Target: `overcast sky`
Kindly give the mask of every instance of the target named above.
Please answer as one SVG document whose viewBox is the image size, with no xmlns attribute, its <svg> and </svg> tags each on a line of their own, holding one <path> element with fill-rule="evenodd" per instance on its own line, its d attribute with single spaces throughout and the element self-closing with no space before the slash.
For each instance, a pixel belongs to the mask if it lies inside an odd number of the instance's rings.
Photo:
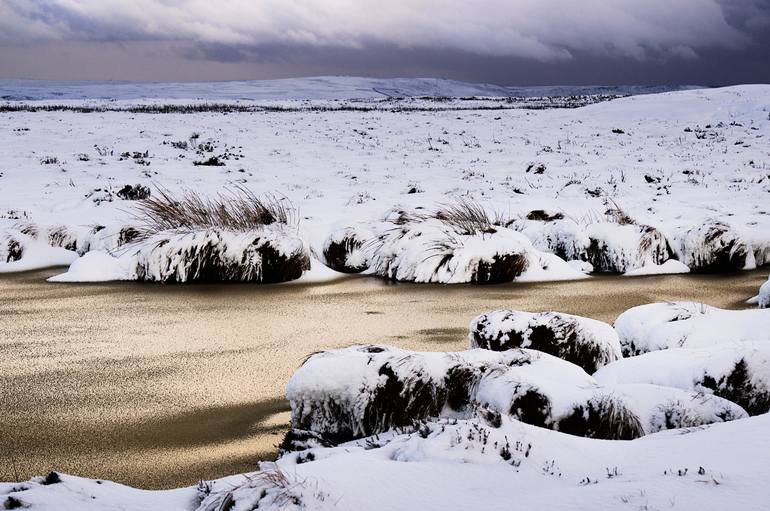
<svg viewBox="0 0 770 511">
<path fill-rule="evenodd" d="M 104 79 L 169 81 L 251 79 L 322 75 L 353 75 L 387 77 L 441 77 L 509 85 L 561 84 L 689 84 L 712 85 L 753 82 L 770 83 L 770 0 L 280 0 L 0 0 L 0 78 Z"/>
</svg>

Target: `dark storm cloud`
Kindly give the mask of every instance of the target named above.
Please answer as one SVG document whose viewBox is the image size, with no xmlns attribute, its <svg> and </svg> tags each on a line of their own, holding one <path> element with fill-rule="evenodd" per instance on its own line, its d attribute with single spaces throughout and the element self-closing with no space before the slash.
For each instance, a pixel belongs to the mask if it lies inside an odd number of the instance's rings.
<svg viewBox="0 0 770 511">
<path fill-rule="evenodd" d="M 770 80 L 770 0 L 521 0 L 517 1 L 395 0 L 388 2 L 368 0 L 219 0 L 0 0 L 0 76 L 143 79 L 167 80 L 260 78 L 317 74 L 344 74 L 386 76 L 437 76 L 511 84 L 570 83 L 692 83 L 715 84 Z"/>
</svg>

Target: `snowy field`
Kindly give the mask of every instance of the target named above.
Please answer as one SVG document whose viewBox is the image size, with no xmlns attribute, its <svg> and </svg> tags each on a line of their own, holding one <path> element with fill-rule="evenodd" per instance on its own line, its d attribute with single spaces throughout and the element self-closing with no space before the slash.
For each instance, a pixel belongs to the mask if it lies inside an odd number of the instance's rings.
<svg viewBox="0 0 770 511">
<path fill-rule="evenodd" d="M 713 250 L 724 250 L 728 271 L 762 265 L 770 258 L 770 151 L 767 141 L 770 124 L 770 86 L 756 85 L 636 96 L 568 109 L 443 110 L 437 111 L 327 111 L 300 106 L 298 110 L 222 113 L 158 114 L 115 111 L 80 113 L 73 111 L 6 112 L 0 119 L 1 228 L 5 231 L 0 272 L 73 262 L 77 255 L 94 249 L 116 250 L 122 229 L 133 224 L 136 185 L 212 195 L 241 186 L 256 194 L 273 194 L 288 199 L 296 210 L 296 222 L 277 235 L 300 239 L 314 259 L 320 259 L 331 234 L 348 227 L 381 239 L 407 214 L 414 217 L 459 200 L 473 201 L 498 220 L 496 236 L 465 235 L 454 247 L 457 257 L 443 268 L 421 267 L 429 244 L 458 234 L 431 220 L 411 223 L 400 235 L 386 237 L 380 250 L 365 260 L 370 273 L 399 280 L 466 282 L 475 278 L 465 265 L 508 250 L 528 260 L 521 279 L 539 280 L 574 278 L 592 270 L 637 274 L 721 269 Z M 70 275 L 69 280 L 131 278 L 122 265 L 93 257 L 98 269 Z M 17 261 L 8 232 L 26 254 Z M 15 107 L 40 104 L 29 101 L 7 103 Z M 575 262 L 567 267 L 553 255 Z M 533 211 L 545 212 L 545 217 L 528 215 Z M 169 256 L 145 253 L 146 258 Z"/>
<path fill-rule="evenodd" d="M 6 102 L 0 129 L 0 273 L 63 264 L 71 267 L 50 280 L 61 282 L 123 280 L 174 282 L 229 280 L 258 282 L 323 281 L 354 273 L 403 282 L 460 283 L 585 279 L 596 273 L 638 275 L 693 272 L 726 273 L 770 265 L 770 85 L 751 85 L 609 98 L 629 91 L 587 89 L 579 94 L 608 94 L 581 107 L 562 98 L 555 109 L 502 100 L 498 96 L 527 96 L 523 92 L 449 82 L 326 79 L 301 83 L 316 95 L 280 95 L 276 82 L 254 91 L 248 83 L 223 84 L 221 97 L 209 85 L 195 90 L 175 86 L 144 96 L 128 83 L 107 100 L 98 93 L 106 86 L 66 84 L 43 90 L 22 82 L 0 84 Z M 470 325 L 468 352 L 416 353 L 378 345 L 312 354 L 287 385 L 292 425 L 276 463 L 262 463 L 259 471 L 176 490 L 153 492 L 53 473 L 24 483 L 0 483 L 0 500 L 7 509 L 158 509 L 199 511 L 269 509 L 649 509 L 765 509 L 770 499 L 769 451 L 770 361 L 768 318 L 768 287 L 765 283 L 744 311 L 728 311 L 694 303 L 657 303 L 630 309 L 612 325 L 565 314 L 487 310 Z M 164 195 L 249 193 L 281 205 L 288 215 L 244 230 L 168 227 L 133 238 L 132 229 L 143 230 L 141 204 Z M 187 113 L 156 113 L 165 101 L 203 106 Z M 213 100 L 250 109 L 208 108 Z M 424 96 L 465 96 L 461 99 L 428 99 Z"/>
</svg>

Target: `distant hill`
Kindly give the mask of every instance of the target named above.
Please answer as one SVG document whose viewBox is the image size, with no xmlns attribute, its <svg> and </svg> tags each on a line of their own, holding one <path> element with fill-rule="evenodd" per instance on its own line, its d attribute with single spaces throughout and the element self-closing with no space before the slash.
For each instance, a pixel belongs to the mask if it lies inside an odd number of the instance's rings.
<svg viewBox="0 0 770 511">
<path fill-rule="evenodd" d="M 636 95 L 696 88 L 696 86 L 558 86 L 512 87 L 484 84 L 475 84 L 452 80 L 429 78 L 396 78 L 390 79 L 328 76 L 289 79 L 212 82 L 156 83 L 100 81 L 61 81 L 10 79 L 0 79 L 0 99 L 10 101 L 63 100 L 87 100 L 91 99 L 114 100 L 164 99 L 177 100 L 194 99 L 213 100 L 331 100 L 370 99 L 393 97 L 466 97 L 471 96 L 494 97 L 526 97 L 607 94 Z"/>
</svg>

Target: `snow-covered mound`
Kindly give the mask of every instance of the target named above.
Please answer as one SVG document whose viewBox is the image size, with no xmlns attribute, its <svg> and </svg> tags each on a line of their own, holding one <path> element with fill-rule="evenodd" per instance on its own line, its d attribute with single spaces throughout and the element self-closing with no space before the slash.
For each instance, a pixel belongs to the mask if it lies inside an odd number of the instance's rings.
<svg viewBox="0 0 770 511">
<path fill-rule="evenodd" d="M 583 274 L 573 269 L 564 261 L 552 254 L 546 254 L 536 250 L 525 236 L 513 230 L 499 226 L 489 226 L 483 230 L 466 230 L 437 218 L 426 218 L 394 227 L 380 236 L 372 257 L 371 269 L 377 276 L 392 280 L 425 283 L 462 283 L 493 284 L 525 279 L 560 279 L 583 278 Z"/>
<path fill-rule="evenodd" d="M 271 283 L 290 281 L 300 278 L 305 271 L 310 269 L 310 254 L 304 242 L 290 233 L 283 226 L 265 226 L 256 230 L 245 232 L 236 232 L 213 228 L 190 232 L 162 232 L 127 245 L 115 257 L 101 252 L 88 254 L 74 263 L 68 272 L 50 280 L 59 282 L 111 280 L 132 280 L 169 283 L 202 282 L 238 282 Z"/>
<path fill-rule="evenodd" d="M 712 219 L 683 233 L 679 241 L 680 258 L 692 271 L 705 272 L 727 272 L 748 269 L 752 269 L 756 267 L 753 249 L 732 227 L 720 221 Z"/>
<path fill-rule="evenodd" d="M 590 241 L 587 251 L 587 261 L 591 263 L 596 271 L 624 273 L 626 271 L 651 265 L 660 265 L 675 256 L 666 237 L 654 227 L 643 225 L 603 222 L 589 224 L 586 229 L 587 234 Z"/>
<path fill-rule="evenodd" d="M 661 265 L 675 256 L 668 239 L 656 228 L 646 225 L 639 225 L 628 218 L 622 218 L 611 221 L 598 220 L 582 226 L 570 218 L 564 218 L 562 214 L 552 215 L 543 215 L 536 211 L 531 211 L 525 219 L 513 221 L 512 226 L 527 236 L 538 249 L 553 253 L 566 260 L 578 260 L 590 263 L 596 272 L 622 273 L 648 266 Z"/>
<path fill-rule="evenodd" d="M 538 211 L 533 211 L 528 214 L 526 219 L 514 221 L 511 226 L 528 237 L 538 250 L 550 252 L 566 260 L 587 260 L 587 249 L 590 244 L 590 240 L 584 228 L 569 218 L 564 218 L 561 213 L 551 214 Z"/>
<path fill-rule="evenodd" d="M 610 385 L 614 396 L 619 397 L 640 419 L 646 435 L 663 430 L 686 428 L 721 422 L 743 419 L 750 416 L 742 407 L 727 399 L 698 391 L 659 385 L 631 383 Z"/>
<path fill-rule="evenodd" d="M 653 351 L 681 347 L 692 348 L 741 341 L 761 340 L 770 342 L 770 311 L 750 310 L 737 311 L 725 310 L 700 303 L 690 302 L 668 302 L 648 304 L 634 307 L 624 312 L 616 319 L 614 326 L 619 336 L 624 356 L 632 356 Z"/>
<path fill-rule="evenodd" d="M 513 281 L 528 269 L 535 254 L 533 248 L 527 239 L 519 234 L 504 228 L 493 228 L 487 233 L 465 233 L 459 232 L 438 219 L 427 219 L 415 224 L 409 224 L 386 233 L 379 248 L 373 256 L 373 269 L 377 275 L 391 280 L 421 282 L 490 284 Z"/>
<path fill-rule="evenodd" d="M 747 301 L 752 304 L 757 304 L 759 308 L 770 308 L 770 277 L 767 282 L 763 283 L 760 287 L 758 295 Z"/>
<path fill-rule="evenodd" d="M 471 348 L 482 348 L 497 351 L 502 351 L 514 348 L 529 348 L 544 352 L 580 366 L 589 374 L 594 372 L 599 368 L 621 357 L 621 348 L 617 333 L 610 325 L 596 320 L 555 312 L 534 313 L 506 310 L 498 310 L 485 313 L 474 319 L 470 324 L 469 340 Z"/>
<path fill-rule="evenodd" d="M 23 271 L 55 266 L 69 265 L 77 258 L 77 253 L 71 250 L 57 246 L 52 246 L 45 240 L 40 240 L 36 233 L 23 228 L 11 228 L 0 231 L 0 273 Z"/>
<path fill-rule="evenodd" d="M 272 283 L 298 279 L 310 266 L 310 255 L 303 241 L 288 234 L 283 230 L 266 227 L 252 232 L 238 233 L 214 229 L 190 233 L 160 233 L 140 242 L 136 251 L 131 255 L 132 261 L 129 277 L 133 280 L 165 282 L 249 282 Z"/>
<path fill-rule="evenodd" d="M 370 256 L 367 252 L 367 245 L 374 237 L 374 233 L 363 227 L 348 227 L 336 230 L 329 235 L 323 246 L 323 255 L 325 264 L 336 271 L 344 273 L 360 273 L 368 268 Z"/>
<path fill-rule="evenodd" d="M 379 346 L 360 346 L 314 354 L 297 371 L 287 386 L 287 396 L 292 408 L 292 429 L 282 445 L 283 450 L 303 449 L 315 445 L 331 445 L 411 425 L 435 417 L 467 417 L 477 412 L 492 422 L 498 422 L 501 415 L 506 415 L 527 423 L 575 435 L 609 439 L 630 439 L 665 428 L 707 423 L 745 417 L 745 412 L 734 404 L 718 399 L 701 400 L 694 393 L 651 386 L 616 386 L 600 387 L 590 376 L 575 365 L 536 350 L 516 349 L 500 352 L 482 350 L 448 353 L 420 353 Z"/>
<path fill-rule="evenodd" d="M 721 509 L 739 506 L 741 510 L 760 511 L 770 499 L 770 467 L 756 456 L 770 450 L 770 414 L 744 420 L 681 431 L 664 432 L 627 442 L 611 442 L 577 437 L 531 426 L 502 416 L 495 425 L 483 418 L 433 420 L 399 432 L 394 431 L 332 447 L 315 447 L 299 453 L 287 453 L 275 463 L 261 463 L 260 471 L 201 483 L 196 486 L 174 490 L 144 491 L 105 481 L 91 480 L 59 474 L 57 483 L 43 485 L 43 477 L 22 483 L 0 483 L 0 504 L 40 511 L 78 510 L 173 511 L 255 510 L 297 509 L 384 510 L 416 508 L 432 511 L 451 509 L 510 509 L 513 494 L 518 505 L 525 509 L 559 511 L 579 509 Z"/>
<path fill-rule="evenodd" d="M 770 342 L 734 342 L 695 348 L 673 348 L 619 360 L 602 368 L 594 375 L 598 382 L 605 385 L 636 383 L 647 383 L 711 393 L 729 400 L 741 406 L 752 416 L 770 411 Z"/>
<path fill-rule="evenodd" d="M 105 226 L 101 225 L 82 226 L 62 225 L 39 225 L 32 222 L 23 222 L 0 230 L 0 272 L 21 271 L 53 266 L 68 265 L 80 256 L 94 250 L 114 251 L 132 241 L 140 234 L 135 227 L 120 225 Z"/>
</svg>

